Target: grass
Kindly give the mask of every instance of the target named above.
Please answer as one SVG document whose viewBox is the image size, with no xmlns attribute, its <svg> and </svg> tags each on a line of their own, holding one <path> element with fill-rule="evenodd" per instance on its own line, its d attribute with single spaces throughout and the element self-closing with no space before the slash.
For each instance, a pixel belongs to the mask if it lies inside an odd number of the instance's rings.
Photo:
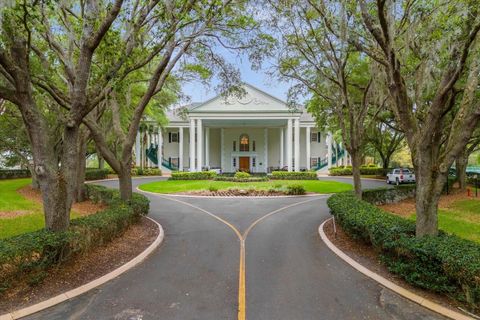
<svg viewBox="0 0 480 320">
<path fill-rule="evenodd" d="M 259 190 L 267 190 L 273 188 L 279 189 L 288 186 L 286 185 L 298 184 L 303 185 L 307 192 L 322 193 L 336 193 L 351 190 L 352 186 L 346 183 L 331 181 L 307 180 L 279 180 L 256 182 L 235 182 L 204 180 L 168 180 L 166 181 L 160 181 L 143 184 L 139 186 L 141 190 L 158 193 L 173 193 L 206 190 L 212 189 L 221 190 L 225 190 L 231 188 L 235 188 L 248 189 L 253 188 Z"/>
<path fill-rule="evenodd" d="M 459 200 L 454 202 L 447 208 L 441 208 L 438 212 L 438 217 L 439 229 L 440 229 L 448 233 L 454 234 L 462 238 L 470 240 L 475 242 L 480 243 L 480 200 L 471 200 L 467 199 L 465 200 Z M 412 214 L 411 219 L 415 220 L 415 214 Z"/>
<path fill-rule="evenodd" d="M 44 219 L 43 208 L 41 204 L 31 200 L 27 199 L 17 192 L 17 190 L 30 184 L 32 180 L 28 178 L 26 179 L 22 179 L 0 180 L 0 211 L 29 211 L 30 213 L 13 218 L 0 218 L 0 239 L 12 237 L 21 234 L 38 230 L 44 228 Z M 80 216 L 76 213 L 72 212 L 71 217 L 72 219 Z"/>
</svg>

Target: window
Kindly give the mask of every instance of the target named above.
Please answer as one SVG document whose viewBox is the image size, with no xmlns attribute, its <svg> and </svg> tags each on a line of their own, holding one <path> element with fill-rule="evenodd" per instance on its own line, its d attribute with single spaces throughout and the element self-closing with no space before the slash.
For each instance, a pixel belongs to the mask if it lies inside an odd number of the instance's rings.
<svg viewBox="0 0 480 320">
<path fill-rule="evenodd" d="M 239 142 L 240 140 L 240 151 L 249 151 L 249 138 L 247 134 L 242 134 L 240 137 Z"/>
<path fill-rule="evenodd" d="M 252 157 L 252 167 L 256 167 L 256 158 L 254 157 Z"/>
<path fill-rule="evenodd" d="M 316 132 L 312 132 L 311 135 L 311 142 L 317 142 L 317 138 L 318 136 Z"/>
<path fill-rule="evenodd" d="M 310 158 L 310 166 L 312 167 L 316 167 L 318 164 L 318 158 Z"/>
<path fill-rule="evenodd" d="M 252 151 L 254 151 L 255 153 L 256 149 L 256 144 L 255 140 L 253 141 L 252 142 Z"/>
<path fill-rule="evenodd" d="M 233 141 L 233 151 L 236 151 L 236 141 Z"/>
<path fill-rule="evenodd" d="M 234 168 L 236 168 L 237 164 L 236 157 L 233 157 L 233 163 L 232 163 Z"/>
<path fill-rule="evenodd" d="M 169 143 L 178 143 L 179 141 L 179 133 L 177 132 L 169 132 Z"/>
</svg>

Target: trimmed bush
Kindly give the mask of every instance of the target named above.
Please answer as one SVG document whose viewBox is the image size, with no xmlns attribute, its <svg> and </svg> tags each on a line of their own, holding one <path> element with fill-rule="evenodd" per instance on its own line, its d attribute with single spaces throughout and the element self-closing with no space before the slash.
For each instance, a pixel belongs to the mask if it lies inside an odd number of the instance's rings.
<svg viewBox="0 0 480 320">
<path fill-rule="evenodd" d="M 203 171 L 199 172 L 172 172 L 172 174 L 170 180 L 210 180 L 216 177 L 217 175 L 215 171 Z"/>
<path fill-rule="evenodd" d="M 27 281 L 32 284 L 40 282 L 49 268 L 63 263 L 77 255 L 84 253 L 95 247 L 109 242 L 122 234 L 132 224 L 148 213 L 149 207 L 149 201 L 145 196 L 134 193 L 132 199 L 128 203 L 121 201 L 118 191 L 95 185 L 85 185 L 88 198 L 95 202 L 100 202 L 108 205 L 108 208 L 98 213 L 72 220 L 69 230 L 65 232 L 51 232 L 42 230 L 24 234 L 14 237 L 0 240 L 0 291 L 7 289 L 10 283 L 17 277 L 28 277 Z"/>
<path fill-rule="evenodd" d="M 285 194 L 290 195 L 303 195 L 307 192 L 306 191 L 303 185 L 295 184 L 291 184 L 293 185 L 288 185 L 286 188 Z"/>
<path fill-rule="evenodd" d="M 156 168 L 132 168 L 131 171 L 131 175 L 134 176 L 160 176 L 162 175 L 162 171 L 160 169 Z"/>
<path fill-rule="evenodd" d="M 466 302 L 474 308 L 480 308 L 480 246 L 473 242 L 465 240 L 453 235 L 448 235 L 442 232 L 436 237 L 427 236 L 417 239 L 415 235 L 415 222 L 388 213 L 365 201 L 360 200 L 351 193 L 341 193 L 332 196 L 326 201 L 337 222 L 342 226 L 343 230 L 354 238 L 359 239 L 372 246 L 380 252 L 383 261 L 391 272 L 399 275 L 413 285 L 447 295 Z"/>
<path fill-rule="evenodd" d="M 103 169 L 91 168 L 87 168 L 85 174 L 85 180 L 99 180 L 107 178 L 107 177 L 109 173 L 109 169 Z"/>
<path fill-rule="evenodd" d="M 251 177 L 251 175 L 247 172 L 242 172 L 240 171 L 235 173 L 234 178 L 239 179 L 247 179 Z"/>
<path fill-rule="evenodd" d="M 299 172 L 276 171 L 273 171 L 271 177 L 271 179 L 280 180 L 317 180 L 318 178 L 316 172 L 311 171 Z"/>
<path fill-rule="evenodd" d="M 389 170 L 383 169 L 383 168 L 370 165 L 366 166 L 361 166 L 360 169 L 360 174 L 364 175 L 368 175 L 385 176 L 386 174 Z M 351 166 L 340 166 L 338 167 L 331 167 L 329 170 L 329 175 L 334 176 L 339 176 L 352 175 L 353 171 Z"/>
<path fill-rule="evenodd" d="M 270 179 L 266 176 L 253 176 L 246 178 L 238 178 L 230 176 L 222 176 L 218 175 L 213 179 L 216 181 L 222 181 L 241 182 L 258 182 L 267 181 Z"/>
<path fill-rule="evenodd" d="M 388 188 L 384 187 L 380 188 L 364 190 L 362 194 L 362 198 L 366 201 L 373 204 L 378 205 L 393 203 L 409 198 L 413 198 L 415 196 L 415 192 L 416 186 L 411 184 L 412 185 L 402 185 L 396 186 L 392 188 Z"/>
<path fill-rule="evenodd" d="M 26 178 L 31 177 L 31 174 L 29 170 L 27 169 L 15 169 L 9 170 L 5 169 L 1 169 L 0 172 L 0 179 L 7 179 Z"/>
</svg>

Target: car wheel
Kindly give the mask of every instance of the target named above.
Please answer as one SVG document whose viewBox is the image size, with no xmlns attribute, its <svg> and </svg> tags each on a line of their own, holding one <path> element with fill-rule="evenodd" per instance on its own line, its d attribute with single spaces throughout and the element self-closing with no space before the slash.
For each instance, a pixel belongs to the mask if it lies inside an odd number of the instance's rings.
<svg viewBox="0 0 480 320">
<path fill-rule="evenodd" d="M 390 184 L 390 181 L 388 177 L 386 180 L 387 185 L 388 184 Z"/>
<path fill-rule="evenodd" d="M 400 185 L 400 182 L 398 178 L 396 180 L 396 184 L 397 186 Z"/>
</svg>

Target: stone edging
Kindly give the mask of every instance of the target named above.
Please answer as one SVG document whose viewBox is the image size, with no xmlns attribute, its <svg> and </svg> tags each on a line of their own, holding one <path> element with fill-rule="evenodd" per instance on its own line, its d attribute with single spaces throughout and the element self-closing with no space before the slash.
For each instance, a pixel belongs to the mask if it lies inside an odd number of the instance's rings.
<svg viewBox="0 0 480 320">
<path fill-rule="evenodd" d="M 351 258 L 332 243 L 326 235 L 323 229 L 325 224 L 333 218 L 325 220 L 319 227 L 318 232 L 321 238 L 328 248 L 336 254 L 340 258 L 350 265 L 352 267 L 366 276 L 376 281 L 381 285 L 406 298 L 432 311 L 451 319 L 464 320 L 473 320 L 475 319 L 463 314 L 442 306 L 432 301 L 418 295 L 394 283 L 374 272 L 368 269 Z"/>
<path fill-rule="evenodd" d="M 117 277 L 136 266 L 143 261 L 163 242 L 164 236 L 164 231 L 161 225 L 150 217 L 145 217 L 157 224 L 159 231 L 157 238 L 141 253 L 126 263 L 114 270 L 94 280 L 74 289 L 65 292 L 46 300 L 28 307 L 5 314 L 0 315 L 0 320 L 9 320 L 18 319 L 38 312 L 63 302 L 85 293 Z"/>
</svg>

